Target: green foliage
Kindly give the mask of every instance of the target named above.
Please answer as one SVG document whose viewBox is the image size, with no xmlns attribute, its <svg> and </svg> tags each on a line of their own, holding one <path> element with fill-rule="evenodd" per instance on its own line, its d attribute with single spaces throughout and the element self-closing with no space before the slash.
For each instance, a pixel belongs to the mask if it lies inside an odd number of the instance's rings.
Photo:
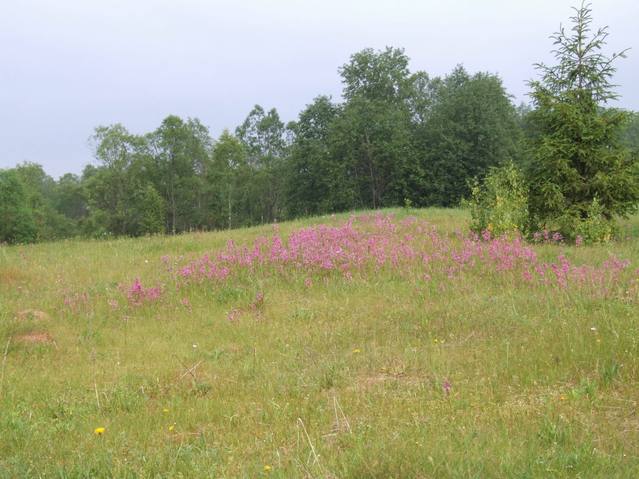
<svg viewBox="0 0 639 479">
<path fill-rule="evenodd" d="M 184 119 L 171 114 L 152 132 L 140 135 L 131 133 L 121 124 L 97 127 L 92 138 L 97 165 L 89 165 L 80 178 L 67 174 L 57 182 L 46 175 L 39 165 L 21 165 L 20 172 L 35 223 L 37 239 L 54 239 L 82 234 L 92 237 L 139 235 L 163 231 L 171 233 L 245 226 L 279 221 L 287 218 L 364 208 L 378 208 L 408 204 L 418 207 L 431 204 L 454 205 L 468 193 L 468 179 L 485 175 L 489 167 L 520 157 L 517 115 L 497 76 L 485 74 L 470 75 L 460 66 L 444 79 L 430 78 L 425 71 L 410 72 L 408 55 L 402 49 L 389 47 L 382 50 L 365 49 L 355 53 L 339 70 L 343 84 L 343 103 L 333 103 L 329 97 L 319 96 L 299 114 L 297 120 L 285 126 L 276 109 L 266 110 L 257 104 L 232 134 L 225 130 L 215 145 L 207 128 L 196 119 Z M 162 211 L 164 215 L 162 226 L 157 219 Z"/>
<path fill-rule="evenodd" d="M 613 238 L 614 232 L 613 223 L 605 218 L 604 214 L 604 210 L 597 197 L 595 197 L 586 212 L 585 218 L 580 218 L 573 226 L 575 233 L 575 237 L 579 237 L 588 244 L 609 242 Z"/>
<path fill-rule="evenodd" d="M 55 205 L 56 210 L 65 216 L 74 220 L 80 220 L 86 216 L 87 212 L 87 194 L 81 179 L 75 175 L 71 174 L 64 174 L 58 181 L 56 186 Z"/>
<path fill-rule="evenodd" d="M 636 157 L 639 152 L 639 112 L 628 112 L 629 119 L 621 132 L 621 141 L 622 145 L 630 149 Z"/>
<path fill-rule="evenodd" d="M 340 113 L 340 108 L 331 102 L 331 98 L 324 96 L 318 97 L 300 113 L 298 120 L 289 125 L 289 130 L 295 135 L 291 147 L 286 176 L 286 196 L 289 212 L 295 216 L 306 216 L 340 209 L 340 195 L 342 175 L 336 175 L 335 169 L 338 165 L 334 163 L 331 148 L 331 141 L 334 135 L 335 120 Z"/>
<path fill-rule="evenodd" d="M 620 110 L 602 108 L 602 104 L 617 97 L 610 80 L 615 70 L 613 65 L 615 60 L 624 56 L 623 52 L 607 56 L 601 53 L 608 33 L 606 28 L 599 29 L 590 37 L 591 12 L 589 6 L 582 6 L 571 19 L 573 23 L 570 33 L 562 28 L 554 37 L 556 47 L 555 56 L 558 62 L 555 66 L 538 65 L 543 77 L 531 83 L 535 110 L 530 117 L 535 133 L 531 142 L 531 160 L 528 169 L 531 184 L 530 209 L 532 226 L 536 228 L 557 229 L 567 238 L 574 238 L 580 222 L 589 219 L 598 223 L 600 217 L 609 222 L 616 216 L 625 216 L 635 210 L 639 199 L 639 163 L 620 143 L 620 132 L 628 120 L 628 113 Z"/>
<path fill-rule="evenodd" d="M 284 189 L 285 156 L 287 151 L 287 145 L 285 137 L 285 126 L 275 108 L 267 112 L 259 105 L 255 106 L 243 123 L 236 130 L 236 135 L 247 151 L 247 161 L 252 173 L 252 181 L 247 185 L 250 189 L 249 217 L 252 223 L 274 222 L 285 216 Z"/>
<path fill-rule="evenodd" d="M 207 202 L 204 192 L 203 179 L 211 166 L 210 155 L 212 142 L 207 128 L 196 119 L 183 120 L 177 116 L 171 115 L 164 119 L 159 128 L 145 138 L 147 145 L 144 156 L 148 158 L 148 167 L 152 173 L 153 182 L 156 189 L 165 201 L 167 214 L 166 219 L 167 230 L 173 233 L 208 227 L 204 206 Z"/>
<path fill-rule="evenodd" d="M 101 162 L 100 166 L 87 168 L 82 180 L 88 194 L 89 216 L 84 222 L 85 230 L 97 229 L 98 235 L 105 233 L 119 235 L 137 235 L 170 231 L 175 233 L 197 228 L 212 227 L 207 211 L 210 202 L 206 195 L 210 193 L 203 183 L 211 167 L 210 153 L 211 142 L 207 129 L 197 120 L 183 120 L 175 116 L 168 116 L 154 132 L 143 136 L 133 135 L 120 125 L 96 128 L 94 137 L 96 158 Z"/>
<path fill-rule="evenodd" d="M 480 233 L 488 230 L 492 236 L 511 235 L 516 235 L 524 232 L 528 219 L 528 196 L 527 185 L 522 172 L 512 163 L 508 163 L 500 168 L 492 168 L 481 185 L 476 178 L 471 185 L 471 196 L 467 204 L 471 214 L 471 230 Z"/>
<path fill-rule="evenodd" d="M 424 135 L 420 138 L 422 161 L 427 180 L 421 203 L 453 206 L 469 194 L 468 180 L 477 177 L 482 178 L 491 167 L 518 160 L 521 135 L 517 122 L 516 112 L 498 76 L 485 73 L 470 75 L 459 65 L 453 72 L 442 80 L 434 82 L 431 108 L 426 120 L 418 129 Z"/>
<path fill-rule="evenodd" d="M 38 240 L 53 240 L 72 236 L 77 233 L 76 223 L 57 208 L 58 200 L 60 193 L 60 188 L 53 178 L 46 174 L 41 165 L 26 162 L 19 165 L 14 169 L 24 186 L 29 208 L 32 212 L 36 227 L 36 235 Z"/>
<path fill-rule="evenodd" d="M 5 242 L 12 244 L 15 243 L 26 243 L 35 241 L 37 237 L 37 230 L 32 211 L 29 206 L 26 190 L 17 173 L 13 170 L 0 170 L 0 243 Z"/>
<path fill-rule="evenodd" d="M 144 139 L 131 134 L 121 125 L 117 124 L 107 127 L 97 127 L 93 138 L 95 145 L 95 156 L 102 165 L 85 169 L 83 180 L 88 192 L 89 214 L 90 219 L 85 223 L 85 228 L 93 227 L 97 229 L 98 233 L 107 232 L 117 235 L 131 235 L 137 232 L 137 215 L 135 211 L 137 204 L 135 197 L 140 188 L 142 180 L 147 181 L 144 174 L 144 154 L 146 146 Z"/>
<path fill-rule="evenodd" d="M 407 109 L 383 102 L 369 100 L 365 98 L 358 98 L 347 102 L 342 113 L 336 121 L 332 145 L 335 156 L 340 161 L 341 185 L 344 190 L 340 196 L 351 198 L 348 207 L 365 207 L 376 208 L 400 204 L 407 195 L 405 181 L 411 156 L 410 143 L 409 115 Z"/>
<path fill-rule="evenodd" d="M 218 139 L 213 149 L 212 158 L 212 167 L 209 171 L 206 180 L 207 185 L 210 190 L 209 199 L 209 209 L 211 210 L 212 222 L 216 228 L 229 228 L 250 224 L 250 203 L 251 171 L 248 162 L 246 149 L 239 139 L 225 129 Z"/>
<path fill-rule="evenodd" d="M 522 229 L 521 190 L 506 192 L 511 183 L 524 181 L 513 172 L 522 166 L 530 189 L 528 230 L 560 230 L 568 239 L 580 232 L 586 241 L 602 241 L 612 228 L 601 223 L 633 211 L 639 199 L 639 157 L 636 114 L 604 107 L 601 103 L 615 97 L 610 82 L 613 60 L 598 53 L 607 34 L 604 28 L 588 40 L 589 9 L 578 11 L 573 37 L 562 31 L 556 36 L 558 67 L 539 66 L 544 74 L 540 81 L 532 82 L 534 109 L 522 104 L 516 109 L 497 75 L 482 72 L 471 74 L 460 65 L 443 78 L 409 70 L 409 58 L 401 48 L 365 49 L 353 54 L 339 70 L 343 85 L 342 103 L 334 103 L 328 96 L 318 96 L 287 126 L 276 111 L 256 105 L 232 135 L 226 129 L 214 143 L 208 129 L 198 120 L 168 115 L 156 130 L 143 134 L 133 134 L 120 124 L 97 127 L 93 139 L 96 164 L 87 166 L 80 178 L 69 174 L 55 181 L 39 165 L 27 163 L 15 168 L 25 193 L 25 215 L 33 220 L 36 240 L 50 240 L 82 234 L 91 237 L 126 236 L 230 228 L 276 222 L 289 218 L 359 209 L 401 206 L 458 205 L 461 199 L 471 197 L 475 231 L 491 226 L 494 234 Z M 490 178 L 479 186 L 490 171 Z"/>
<path fill-rule="evenodd" d="M 412 108 L 417 76 L 411 74 L 408 68 L 409 60 L 403 50 L 389 47 L 381 51 L 366 49 L 352 55 L 350 61 L 340 69 L 344 86 L 343 95 L 346 100 L 330 131 L 329 143 L 333 159 L 332 172 L 332 206 L 338 209 L 366 207 L 375 208 L 402 204 L 403 199 L 408 196 L 408 179 L 415 175 L 416 167 L 412 145 Z"/>
<path fill-rule="evenodd" d="M 412 95 L 412 80 L 408 66 L 409 60 L 403 49 L 388 47 L 383 50 L 377 52 L 370 48 L 362 50 L 352 55 L 349 62 L 341 67 L 339 71 L 344 85 L 343 95 L 347 101 L 357 98 L 365 98 L 386 101 L 390 103 L 407 99 Z"/>
<path fill-rule="evenodd" d="M 143 190 L 138 193 L 137 198 L 138 205 L 136 211 L 139 216 L 138 223 L 137 234 L 151 234 L 164 233 L 165 229 L 165 223 L 166 205 L 164 200 L 153 186 L 149 184 Z"/>
</svg>

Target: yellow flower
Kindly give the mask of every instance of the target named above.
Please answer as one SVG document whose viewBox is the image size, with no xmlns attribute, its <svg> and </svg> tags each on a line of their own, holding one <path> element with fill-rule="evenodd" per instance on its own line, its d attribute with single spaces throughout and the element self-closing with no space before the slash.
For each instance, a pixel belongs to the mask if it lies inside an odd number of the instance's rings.
<svg viewBox="0 0 639 479">
<path fill-rule="evenodd" d="M 361 350 L 358 348 L 354 349 L 353 349 L 352 353 L 354 354 L 358 354 L 361 353 Z"/>
<path fill-rule="evenodd" d="M 565 401 L 567 399 L 565 395 L 561 395 L 560 398 L 560 400 Z"/>
<path fill-rule="evenodd" d="M 175 424 L 173 424 L 168 427 L 169 432 L 170 432 L 174 431 L 175 427 Z"/>
<path fill-rule="evenodd" d="M 94 434 L 99 436 L 105 433 L 105 427 L 99 427 L 94 430 Z"/>
<path fill-rule="evenodd" d="M 270 465 L 264 465 L 264 471 L 266 472 L 270 472 L 272 468 Z"/>
<path fill-rule="evenodd" d="M 163 414 L 164 412 L 165 414 L 169 412 L 169 409 L 168 408 L 164 408 L 163 410 Z"/>
</svg>

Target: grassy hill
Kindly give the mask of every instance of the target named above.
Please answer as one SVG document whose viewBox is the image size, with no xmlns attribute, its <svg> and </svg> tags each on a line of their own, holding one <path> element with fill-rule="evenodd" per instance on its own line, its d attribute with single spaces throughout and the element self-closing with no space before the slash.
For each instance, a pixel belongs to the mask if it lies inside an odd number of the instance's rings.
<svg viewBox="0 0 639 479">
<path fill-rule="evenodd" d="M 469 237 L 463 211 L 426 209 L 367 212 L 226 232 L 94 242 L 78 241 L 0 248 L 0 477 L 637 477 L 639 473 L 639 220 L 624 223 L 627 240 L 602 246 L 574 247 L 552 239 L 533 245 L 514 240 Z"/>
</svg>

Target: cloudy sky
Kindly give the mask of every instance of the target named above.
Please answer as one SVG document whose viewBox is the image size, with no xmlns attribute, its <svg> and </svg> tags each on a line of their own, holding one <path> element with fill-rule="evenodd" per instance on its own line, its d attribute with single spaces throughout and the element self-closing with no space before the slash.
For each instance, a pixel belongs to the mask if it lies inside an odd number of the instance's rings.
<svg viewBox="0 0 639 479">
<path fill-rule="evenodd" d="M 404 47 L 411 60 L 411 70 L 426 70 L 431 76 L 444 75 L 460 62 L 471 72 L 482 70 L 499 74 L 516 101 L 526 100 L 526 81 L 536 76 L 532 63 L 551 60 L 549 35 L 567 21 L 577 0 L 319 0 L 0 0 L 0 168 L 11 167 L 22 161 L 40 162 L 54 178 L 66 172 L 79 173 L 92 159 L 88 139 L 96 126 L 119 122 L 137 134 L 155 129 L 167 114 L 201 118 L 215 137 L 226 127 L 232 129 L 241 122 L 254 104 L 277 108 L 285 121 L 292 120 L 317 94 L 330 94 L 339 99 L 341 87 L 337 69 L 355 52 L 364 48 Z M 593 0 L 594 25 L 610 27 L 609 52 L 633 46 L 628 58 L 619 62 L 616 78 L 622 98 L 620 106 L 639 111 L 639 46 L 636 21 L 639 16 L 639 3 L 635 0 Z"/>
</svg>

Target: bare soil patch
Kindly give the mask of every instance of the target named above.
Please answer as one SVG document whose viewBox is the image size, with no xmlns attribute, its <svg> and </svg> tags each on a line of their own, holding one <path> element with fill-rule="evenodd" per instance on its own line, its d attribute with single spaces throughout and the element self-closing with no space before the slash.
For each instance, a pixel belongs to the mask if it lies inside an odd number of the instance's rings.
<svg viewBox="0 0 639 479">
<path fill-rule="evenodd" d="M 17 313 L 16 317 L 20 320 L 46 320 L 50 319 L 50 315 L 46 312 L 34 309 L 27 309 Z"/>
<path fill-rule="evenodd" d="M 33 331 L 28 333 L 20 334 L 14 337 L 15 342 L 30 344 L 51 344 L 55 343 L 53 337 L 47 332 Z"/>
</svg>

